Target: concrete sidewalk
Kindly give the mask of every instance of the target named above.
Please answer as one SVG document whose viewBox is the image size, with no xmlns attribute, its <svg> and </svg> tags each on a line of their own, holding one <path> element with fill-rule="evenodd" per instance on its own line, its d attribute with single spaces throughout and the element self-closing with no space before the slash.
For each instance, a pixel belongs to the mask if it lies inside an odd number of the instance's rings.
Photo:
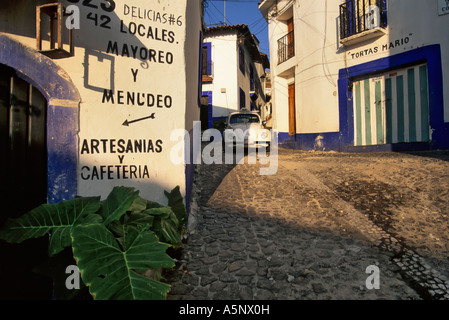
<svg viewBox="0 0 449 320">
<path fill-rule="evenodd" d="M 355 154 L 308 152 L 279 149 L 279 166 L 276 175 L 264 176 L 259 175 L 260 164 L 225 165 L 201 165 L 197 167 L 195 186 L 196 211 L 192 214 L 182 257 L 166 279 L 173 287 L 168 299 L 241 299 L 245 300 L 334 299 L 449 299 L 449 236 L 448 232 L 449 172 L 449 152 L 438 152 L 409 154 L 399 153 L 377 153 Z M 379 289 L 373 288 L 375 278 L 379 280 Z"/>
</svg>

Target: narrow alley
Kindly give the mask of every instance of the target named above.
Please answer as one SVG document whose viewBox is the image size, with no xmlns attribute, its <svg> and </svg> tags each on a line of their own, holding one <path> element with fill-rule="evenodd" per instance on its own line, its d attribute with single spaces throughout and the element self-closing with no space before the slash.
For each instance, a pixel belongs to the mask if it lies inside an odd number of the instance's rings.
<svg viewBox="0 0 449 320">
<path fill-rule="evenodd" d="M 198 208 L 190 219 L 185 247 L 175 269 L 166 276 L 172 286 L 169 299 L 181 299 L 304 300 L 338 299 L 345 300 L 387 300 L 449 299 L 448 222 L 447 204 L 449 200 L 449 152 L 389 153 L 361 153 L 308 152 L 295 150 L 279 149 L 279 166 L 276 175 L 259 176 L 260 164 L 224 165 L 198 165 L 194 194 Z M 372 269 L 379 270 L 377 287 L 370 285 Z"/>
</svg>

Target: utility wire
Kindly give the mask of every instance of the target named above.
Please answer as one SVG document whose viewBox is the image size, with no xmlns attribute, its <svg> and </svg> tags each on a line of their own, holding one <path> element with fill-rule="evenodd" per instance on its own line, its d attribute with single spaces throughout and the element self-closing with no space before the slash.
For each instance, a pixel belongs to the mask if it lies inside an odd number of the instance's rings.
<svg viewBox="0 0 449 320">
<path fill-rule="evenodd" d="M 230 23 L 228 24 L 232 24 L 224 15 L 224 13 L 218 9 L 212 1 L 213 0 L 208 0 L 206 1 L 211 1 L 212 6 L 223 16 L 225 21 L 221 21 L 224 23 L 222 24 L 226 24 L 226 21 Z M 222 1 L 224 0 L 219 0 Z M 228 1 L 230 0 L 226 0 Z"/>
</svg>

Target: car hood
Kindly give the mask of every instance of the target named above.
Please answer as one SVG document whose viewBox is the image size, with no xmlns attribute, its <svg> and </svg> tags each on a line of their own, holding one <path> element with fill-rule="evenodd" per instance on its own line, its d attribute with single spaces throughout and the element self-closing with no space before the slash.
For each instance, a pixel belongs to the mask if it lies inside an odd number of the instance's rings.
<svg viewBox="0 0 449 320">
<path fill-rule="evenodd" d="M 258 130 L 262 129 L 261 128 L 260 124 L 256 123 L 241 123 L 237 124 L 233 124 L 232 123 L 231 128 L 226 129 L 234 132 L 232 133 L 239 139 L 237 140 L 242 140 L 246 138 L 252 138 L 254 139 L 257 135 Z"/>
</svg>

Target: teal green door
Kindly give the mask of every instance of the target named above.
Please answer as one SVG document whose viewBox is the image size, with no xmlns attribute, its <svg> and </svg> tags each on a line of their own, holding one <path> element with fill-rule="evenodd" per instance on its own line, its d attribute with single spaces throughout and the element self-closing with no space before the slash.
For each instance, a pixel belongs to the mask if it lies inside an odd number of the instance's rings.
<svg viewBox="0 0 449 320">
<path fill-rule="evenodd" d="M 397 143 L 426 142 L 430 140 L 427 66 L 424 64 L 386 73 L 382 75 L 365 79 L 355 82 L 354 87 L 354 146 L 360 146 L 375 145 Z"/>
</svg>

